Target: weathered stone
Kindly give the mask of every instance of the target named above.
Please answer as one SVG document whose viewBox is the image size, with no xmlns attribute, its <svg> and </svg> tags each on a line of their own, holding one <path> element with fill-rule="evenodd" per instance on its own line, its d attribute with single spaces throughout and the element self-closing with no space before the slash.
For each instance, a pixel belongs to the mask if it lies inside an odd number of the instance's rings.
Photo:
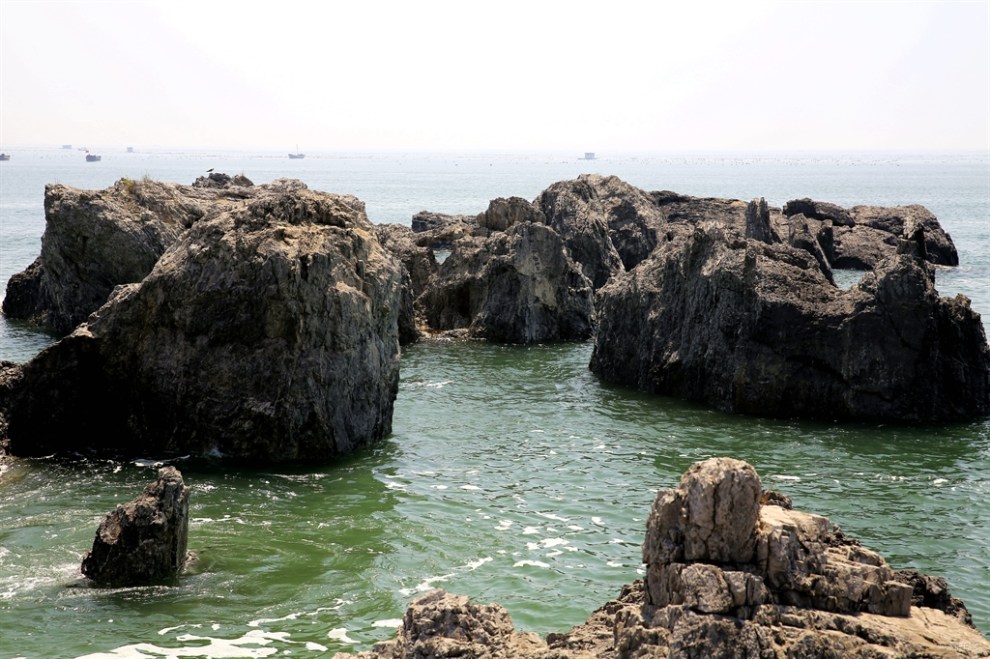
<svg viewBox="0 0 990 659">
<path fill-rule="evenodd" d="M 463 239 L 457 242 L 451 255 L 442 263 L 432 284 L 417 302 L 428 325 L 434 331 L 467 329 L 470 336 L 505 343 L 529 343 L 587 339 L 593 331 L 593 296 L 590 284 L 567 254 L 564 243 L 555 231 L 542 224 L 523 222 L 511 226 L 504 232 L 496 232 L 487 239 Z"/>
<path fill-rule="evenodd" d="M 616 206 L 622 207 L 620 214 L 625 217 L 636 213 L 626 213 L 627 206 L 612 188 L 622 183 L 613 177 L 606 179 L 600 176 L 586 175 L 574 180 L 555 183 L 542 192 L 535 202 L 546 218 L 547 224 L 554 229 L 563 239 L 571 258 L 580 265 L 582 271 L 596 290 L 602 286 L 615 274 L 624 269 L 621 256 L 613 242 L 609 222 L 609 212 Z M 641 236 L 648 247 L 640 247 L 635 250 L 649 252 L 650 229 L 642 226 L 646 233 Z M 629 227 L 629 234 L 639 233 L 637 229 Z M 638 242 L 630 236 L 630 243 Z"/>
<path fill-rule="evenodd" d="M 772 227 L 770 217 L 770 209 L 764 198 L 752 201 L 748 204 L 745 213 L 745 220 L 744 237 L 770 244 L 782 242 L 780 238 Z"/>
<path fill-rule="evenodd" d="M 819 659 L 823 657 L 973 659 L 990 656 L 990 642 L 964 620 L 965 606 L 941 590 L 945 584 L 920 575 L 893 573 L 882 558 L 849 539 L 823 517 L 758 503 L 760 499 L 781 500 L 782 494 L 759 494 L 759 476 L 747 462 L 717 457 L 691 466 L 675 489 L 659 492 L 650 517 L 643 553 L 648 568 L 646 580 L 625 586 L 617 599 L 604 604 L 583 623 L 566 632 L 548 634 L 544 643 L 532 635 L 513 634 L 507 612 L 497 605 L 485 607 L 439 591 L 412 602 L 397 637 L 356 656 L 362 659 L 414 659 L 461 656 L 514 659 L 624 659 L 636 657 L 767 658 Z M 757 548 L 737 553 L 725 545 L 747 528 L 753 534 Z M 687 537 L 703 549 L 693 561 L 685 561 Z M 718 542 L 703 538 L 711 519 L 728 528 L 710 528 Z M 737 563 L 714 563 L 728 552 L 732 557 L 750 556 Z M 911 606 L 911 582 L 918 588 L 915 606 Z M 731 511 L 739 509 L 744 522 L 734 519 Z M 337 654 L 337 659 L 354 658 L 348 654 Z M 923 604 L 934 598 L 935 609 Z M 955 617 L 945 612 L 958 606 Z M 741 542 L 752 546 L 748 536 Z M 668 543 L 681 543 L 679 550 Z"/>
<path fill-rule="evenodd" d="M 11 452 L 18 456 L 70 451 L 132 455 L 208 454 L 234 459 L 277 461 L 330 458 L 376 441 L 390 432 L 392 411 L 398 384 L 398 337 L 402 268 L 379 244 L 361 202 L 354 197 L 311 192 L 299 185 L 273 187 L 195 224 L 167 251 L 141 283 L 118 287 L 109 301 L 84 324 L 26 364 L 9 409 Z"/>
<path fill-rule="evenodd" d="M 755 415 L 844 419 L 890 419 L 900 422 L 975 418 L 990 413 L 990 353 L 980 318 L 963 295 L 950 300 L 939 297 L 926 264 L 904 253 L 883 261 L 857 285 L 843 292 L 824 277 L 817 261 L 806 251 L 748 240 L 714 229 L 671 228 L 648 260 L 599 291 L 596 302 L 599 325 L 591 362 L 592 370 L 608 381 L 711 404 L 721 409 Z"/>
<path fill-rule="evenodd" d="M 491 201 L 488 208 L 477 217 L 477 224 L 492 231 L 505 231 L 512 225 L 522 222 L 532 222 L 545 223 L 545 218 L 539 208 L 527 200 L 517 197 L 498 198 Z"/>
<path fill-rule="evenodd" d="M 344 652 L 335 655 L 337 659 L 362 659 L 375 657 L 393 659 L 406 659 L 436 657 L 469 657 L 473 659 L 512 659 L 516 657 L 527 657 L 547 648 L 545 644 L 535 633 L 516 633 L 507 610 L 497 604 L 479 605 L 471 603 L 467 597 L 449 594 L 442 590 L 435 590 L 422 595 L 412 602 L 403 617 L 403 622 L 396 639 L 377 644 L 370 652 L 353 655 Z"/>
<path fill-rule="evenodd" d="M 783 205 L 783 214 L 788 217 L 801 214 L 809 218 L 822 221 L 826 220 L 830 221 L 836 226 L 851 226 L 856 224 L 848 211 L 840 206 L 827 202 L 815 201 L 808 198 L 803 198 L 789 201 Z"/>
<path fill-rule="evenodd" d="M 129 586 L 150 584 L 174 578 L 180 573 L 187 559 L 188 525 L 188 502 L 190 491 L 185 485 L 179 470 L 169 466 L 159 470 L 157 480 L 149 484 L 142 494 L 126 504 L 120 505 L 103 519 L 97 531 L 91 551 L 84 555 L 81 568 L 83 574 L 97 584 L 107 586 Z"/>
</svg>

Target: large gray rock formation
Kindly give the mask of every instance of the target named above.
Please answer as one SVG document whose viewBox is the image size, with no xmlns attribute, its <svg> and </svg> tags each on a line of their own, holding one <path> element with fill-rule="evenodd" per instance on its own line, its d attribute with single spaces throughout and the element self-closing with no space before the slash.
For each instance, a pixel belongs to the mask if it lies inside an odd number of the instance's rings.
<svg viewBox="0 0 990 659">
<path fill-rule="evenodd" d="M 593 331 L 593 294 L 590 283 L 568 256 L 562 239 L 553 229 L 538 223 L 522 221 L 511 225 L 504 231 L 496 231 L 489 238 L 462 239 L 455 244 L 453 252 L 440 266 L 437 276 L 418 301 L 427 324 L 433 331 L 466 330 L 469 336 L 505 343 L 529 343 L 588 339 Z"/>
<path fill-rule="evenodd" d="M 669 231 L 648 260 L 599 291 L 596 304 L 599 324 L 590 368 L 604 379 L 648 391 L 706 402 L 724 410 L 755 415 L 833 419 L 886 419 L 900 422 L 965 419 L 990 413 L 990 353 L 980 318 L 963 295 L 950 300 L 939 296 L 927 265 L 910 254 L 894 254 L 847 292 L 832 286 L 810 253 L 780 244 L 766 244 L 714 229 L 684 227 Z"/>
<path fill-rule="evenodd" d="M 11 277 L 3 303 L 3 312 L 11 317 L 28 320 L 59 334 L 66 334 L 104 303 L 115 285 L 138 282 L 150 272 L 161 255 L 194 223 L 219 207 L 252 193 L 250 181 L 240 176 L 235 185 L 228 180 L 224 186 L 210 178 L 212 185 L 181 186 L 149 180 L 122 179 L 109 189 L 98 191 L 81 190 L 58 184 L 46 185 L 44 202 L 46 222 L 40 255 L 26 270 Z"/>
<path fill-rule="evenodd" d="M 91 550 L 84 555 L 81 568 L 83 574 L 97 584 L 103 586 L 135 586 L 164 581 L 176 577 L 181 571 L 187 559 L 188 527 L 188 502 L 190 491 L 185 485 L 179 470 L 169 466 L 159 470 L 157 480 L 149 484 L 140 496 L 108 513 L 99 526 Z"/>
<path fill-rule="evenodd" d="M 11 454 L 36 455 L 58 452 L 88 452 L 130 455 L 210 454 L 235 459 L 275 461 L 328 458 L 373 442 L 390 432 L 399 368 L 398 318 L 401 302 L 402 266 L 379 245 L 361 202 L 354 197 L 312 192 L 299 182 L 283 182 L 196 223 L 169 248 L 142 282 L 119 287 L 89 321 L 25 365 L 7 404 Z"/>
<path fill-rule="evenodd" d="M 659 491 L 648 521 L 642 556 L 647 569 L 645 580 L 624 587 L 618 599 L 605 604 L 583 623 L 566 632 L 548 634 L 545 640 L 514 632 L 507 612 L 497 604 L 481 606 L 442 591 L 429 592 L 411 603 L 396 637 L 355 656 L 359 659 L 405 659 L 460 656 L 486 659 L 623 659 L 636 657 L 763 658 L 811 659 L 849 657 L 865 659 L 932 657 L 963 659 L 990 656 L 990 643 L 973 627 L 963 604 L 945 591 L 943 581 L 913 572 L 894 572 L 882 557 L 860 545 L 823 517 L 790 509 L 786 497 L 762 490 L 759 476 L 748 463 L 728 458 L 716 458 L 693 464 L 675 489 Z M 354 655 L 342 653 L 336 659 L 354 659 Z"/>
</svg>

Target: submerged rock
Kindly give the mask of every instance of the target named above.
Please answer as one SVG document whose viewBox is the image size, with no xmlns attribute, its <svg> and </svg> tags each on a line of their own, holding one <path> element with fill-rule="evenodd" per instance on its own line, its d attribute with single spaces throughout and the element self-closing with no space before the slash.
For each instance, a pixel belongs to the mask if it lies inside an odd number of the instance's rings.
<svg viewBox="0 0 990 659">
<path fill-rule="evenodd" d="M 336 659 L 410 659 L 422 657 L 470 656 L 476 659 L 621 659 L 635 657 L 777 657 L 816 659 L 823 657 L 893 658 L 934 657 L 963 659 L 990 656 L 990 643 L 970 624 L 963 604 L 943 591 L 944 583 L 918 574 L 893 571 L 883 558 L 846 536 L 825 518 L 764 502 L 786 500 L 781 494 L 763 492 L 757 472 L 745 462 L 726 458 L 715 458 L 692 465 L 675 489 L 659 492 L 650 515 L 642 556 L 647 568 L 646 578 L 624 587 L 619 597 L 594 612 L 586 622 L 564 633 L 549 633 L 545 640 L 513 631 L 507 612 L 498 605 L 475 606 L 465 598 L 434 590 L 411 603 L 396 638 L 357 655 L 338 654 Z"/>
<path fill-rule="evenodd" d="M 159 470 L 157 480 L 149 484 L 142 494 L 126 504 L 120 505 L 103 519 L 97 531 L 91 551 L 84 555 L 81 567 L 82 573 L 99 586 L 134 586 L 160 582 L 176 577 L 181 571 L 187 559 L 188 525 L 188 502 L 190 491 L 185 485 L 179 470 L 169 466 Z"/>
<path fill-rule="evenodd" d="M 282 461 L 330 458 L 376 441 L 390 432 L 393 405 L 398 385 L 398 337 L 402 268 L 379 244 L 361 202 L 354 197 L 313 192 L 298 184 L 274 186 L 197 223 L 163 254 L 151 272 L 139 283 L 120 286 L 88 322 L 26 364 L 8 406 L 10 447 L 13 454 L 92 453 L 122 456 L 196 454 L 247 460 Z"/>
</svg>

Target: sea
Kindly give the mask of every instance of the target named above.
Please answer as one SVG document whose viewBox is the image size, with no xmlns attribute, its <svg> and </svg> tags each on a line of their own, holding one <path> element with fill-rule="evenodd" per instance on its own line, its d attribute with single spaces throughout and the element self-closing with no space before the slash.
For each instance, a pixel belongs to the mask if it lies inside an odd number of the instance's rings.
<svg viewBox="0 0 990 659">
<path fill-rule="evenodd" d="M 990 633 L 990 419 L 933 426 L 810 422 L 743 417 L 603 383 L 589 371 L 590 342 L 509 347 L 476 342 L 429 341 L 404 347 L 392 433 L 375 447 L 329 464 L 220 469 L 188 459 L 173 459 L 191 490 L 189 546 L 196 557 L 175 582 L 142 588 L 94 588 L 80 575 L 80 563 L 104 514 L 137 495 L 155 476 L 162 456 L 140 455 L 125 461 L 41 458 L 15 461 L 0 472 L 0 657 L 309 657 L 364 650 L 394 634 L 409 600 L 435 587 L 506 607 L 518 629 L 544 634 L 577 625 L 644 572 L 640 555 L 646 520 L 657 490 L 673 487 L 693 461 L 726 455 L 751 462 L 767 486 L 791 496 L 796 508 L 824 515 L 893 565 L 945 577 L 952 593 L 964 600 L 983 634 Z M 100 190 L 127 176 L 188 184 L 211 169 L 263 183 L 288 176 L 316 190 L 357 195 L 373 222 L 408 224 L 419 210 L 476 215 L 496 197 L 534 198 L 552 183 L 587 173 L 614 175 L 642 189 L 748 200 L 763 197 L 773 207 L 803 196 L 847 206 L 923 204 L 937 216 L 958 247 L 961 266 L 937 270 L 936 285 L 942 296 L 966 295 L 987 326 L 990 319 L 990 152 L 601 153 L 587 160 L 583 153 L 307 153 L 303 160 L 272 152 L 105 147 L 100 162 L 85 162 L 83 152 L 54 145 L 7 149 L 12 159 L 0 163 L 0 287 L 37 257 L 45 224 L 42 196 L 48 183 Z M 26 362 L 56 338 L 0 315 L 0 360 Z M 842 273 L 846 287 L 861 273 Z"/>
</svg>

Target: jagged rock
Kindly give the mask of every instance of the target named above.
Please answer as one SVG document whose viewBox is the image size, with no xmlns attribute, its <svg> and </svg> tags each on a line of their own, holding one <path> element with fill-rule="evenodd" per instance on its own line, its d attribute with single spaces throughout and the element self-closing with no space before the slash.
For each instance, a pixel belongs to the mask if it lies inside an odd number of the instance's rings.
<svg viewBox="0 0 990 659">
<path fill-rule="evenodd" d="M 918 228 L 924 229 L 925 259 L 936 265 L 958 266 L 958 255 L 950 236 L 943 229 L 935 216 L 923 206 L 917 205 L 886 207 L 859 205 L 848 210 L 834 204 L 804 198 L 790 201 L 784 205 L 783 212 L 788 218 L 797 215 L 829 223 L 832 227 L 832 237 L 820 244 L 832 267 L 865 270 L 871 269 L 882 260 L 896 253 L 899 240 L 910 238 Z"/>
<path fill-rule="evenodd" d="M 790 246 L 807 251 L 814 257 L 824 275 L 829 282 L 834 283 L 834 278 L 827 251 L 833 251 L 832 228 L 819 221 L 808 218 L 802 214 L 796 214 L 787 218 L 787 242 Z"/>
<path fill-rule="evenodd" d="M 715 458 L 692 465 L 675 489 L 659 492 L 648 522 L 642 557 L 647 565 L 647 579 L 625 586 L 617 599 L 604 604 L 583 623 L 564 633 L 548 633 L 545 643 L 532 636 L 513 633 L 507 613 L 499 605 L 481 606 L 437 590 L 411 603 L 397 637 L 355 657 L 359 659 L 413 659 L 464 656 L 486 659 L 622 659 L 637 657 L 753 657 L 899 659 L 930 657 L 965 659 L 990 656 L 990 643 L 966 621 L 964 605 L 944 591 L 944 583 L 921 575 L 890 570 L 884 559 L 845 536 L 825 518 L 760 501 L 787 501 L 780 493 L 762 492 L 758 473 L 744 461 Z M 347 653 L 335 655 L 337 659 L 356 659 Z"/>
<path fill-rule="evenodd" d="M 193 183 L 193 187 L 206 188 L 215 188 L 250 187 L 254 185 L 252 181 L 243 175 L 239 174 L 232 177 L 224 173 L 216 172 L 212 172 L 205 176 L 198 177 Z"/>
<path fill-rule="evenodd" d="M 926 259 L 936 265 L 955 266 L 959 264 L 958 254 L 949 234 L 944 231 L 937 219 L 929 210 L 920 205 L 912 205 L 893 207 L 882 207 L 859 205 L 849 209 L 856 226 L 865 226 L 890 233 L 901 239 L 909 239 L 920 227 L 924 233 Z"/>
<path fill-rule="evenodd" d="M 963 295 L 952 299 L 939 298 L 926 264 L 904 253 L 885 260 L 851 289 L 843 291 L 830 284 L 809 252 L 747 240 L 713 229 L 683 227 L 678 232 L 670 228 L 651 258 L 599 291 L 596 304 L 599 323 L 590 369 L 608 381 L 711 404 L 721 409 L 754 415 L 840 419 L 884 419 L 902 422 L 975 418 L 990 413 L 990 353 L 980 318 Z"/>
<path fill-rule="evenodd" d="M 488 230 L 479 226 L 475 216 L 442 214 L 425 211 L 421 211 L 412 217 L 411 226 L 417 245 L 437 249 L 450 249 L 454 243 L 461 239 L 471 237 L 484 237 L 490 234 Z"/>
<path fill-rule="evenodd" d="M 801 214 L 809 218 L 822 221 L 827 220 L 831 221 L 834 226 L 853 226 L 855 222 L 847 210 L 833 203 L 816 201 L 806 198 L 789 201 L 783 205 L 783 214 L 788 217 L 798 214 Z"/>
<path fill-rule="evenodd" d="M 242 176 L 234 177 L 216 173 L 209 175 L 213 185 L 205 185 L 200 178 L 192 187 L 147 180 L 121 179 L 108 189 L 96 191 L 82 190 L 58 184 L 46 185 L 44 203 L 46 224 L 40 256 L 24 271 L 13 275 L 7 285 L 2 311 L 10 317 L 27 320 L 60 335 L 68 333 L 104 303 L 115 286 L 139 281 L 150 272 L 161 255 L 194 223 L 225 205 L 255 194 L 248 179 Z"/>
<path fill-rule="evenodd" d="M 354 197 L 312 192 L 299 185 L 274 186 L 194 224 L 163 256 L 140 283 L 117 287 L 109 300 L 86 323 L 27 363 L 9 402 L 8 429 L 12 454 L 25 455 L 71 452 L 125 455 L 210 454 L 235 459 L 278 461 L 331 458 L 372 442 L 389 433 L 398 383 L 398 323 L 402 266 L 379 245 L 361 202 Z"/>
<path fill-rule="evenodd" d="M 769 206 L 763 197 L 758 200 L 754 199 L 747 205 L 745 213 L 745 226 L 743 234 L 745 237 L 769 244 L 782 242 L 772 226 Z"/>
<path fill-rule="evenodd" d="M 593 331 L 593 293 L 589 282 L 567 255 L 563 241 L 555 231 L 544 225 L 530 222 L 520 222 L 486 239 L 463 239 L 457 242 L 451 255 L 441 264 L 437 277 L 417 302 L 429 327 L 435 331 L 467 329 L 469 336 L 505 343 L 528 343 L 587 339 Z"/>
<path fill-rule="evenodd" d="M 505 231 L 512 225 L 522 222 L 534 222 L 545 223 L 545 218 L 540 210 L 529 201 L 518 197 L 498 198 L 491 201 L 488 208 L 478 216 L 477 221 L 478 225 L 492 231 Z"/>
<path fill-rule="evenodd" d="M 625 218 L 628 206 L 616 193 L 615 186 L 622 186 L 624 192 L 630 192 L 633 188 L 613 177 L 606 178 L 595 175 L 584 175 L 575 180 L 555 183 L 542 192 L 535 202 L 546 218 L 546 222 L 563 238 L 570 257 L 581 266 L 582 271 L 596 290 L 602 286 L 615 274 L 624 270 L 622 258 L 613 242 L 609 222 L 609 213 L 616 206 L 622 207 L 620 212 Z M 646 235 L 641 236 L 648 246 L 651 239 L 647 228 Z M 652 247 L 640 247 L 639 251 L 648 252 Z M 636 230 L 630 227 L 628 233 L 635 234 Z M 634 218 L 628 223 L 635 224 Z M 630 235 L 630 243 L 635 242 Z"/>
<path fill-rule="evenodd" d="M 403 617 L 403 622 L 396 639 L 377 644 L 370 652 L 357 654 L 338 653 L 335 659 L 406 659 L 436 657 L 469 657 L 473 659 L 509 659 L 532 656 L 532 652 L 546 649 L 545 643 L 534 633 L 517 634 L 507 611 L 497 604 L 479 605 L 471 603 L 467 597 L 449 594 L 442 590 L 435 590 L 422 595 L 412 602 Z"/>
<path fill-rule="evenodd" d="M 160 469 L 157 480 L 149 484 L 142 494 L 126 504 L 120 505 L 103 519 L 97 531 L 91 551 L 84 555 L 81 568 L 83 574 L 97 584 L 105 586 L 132 586 L 159 582 L 178 576 L 187 559 L 189 489 L 185 486 L 181 474 L 176 468 L 169 466 Z"/>
<path fill-rule="evenodd" d="M 403 292 L 399 320 L 399 329 L 400 343 L 404 345 L 415 342 L 420 336 L 416 317 L 415 300 L 426 289 L 438 270 L 438 264 L 433 250 L 428 246 L 421 246 L 416 244 L 412 230 L 404 225 L 390 224 L 377 224 L 374 229 L 381 245 L 401 261 L 405 271 L 402 288 Z"/>
</svg>

